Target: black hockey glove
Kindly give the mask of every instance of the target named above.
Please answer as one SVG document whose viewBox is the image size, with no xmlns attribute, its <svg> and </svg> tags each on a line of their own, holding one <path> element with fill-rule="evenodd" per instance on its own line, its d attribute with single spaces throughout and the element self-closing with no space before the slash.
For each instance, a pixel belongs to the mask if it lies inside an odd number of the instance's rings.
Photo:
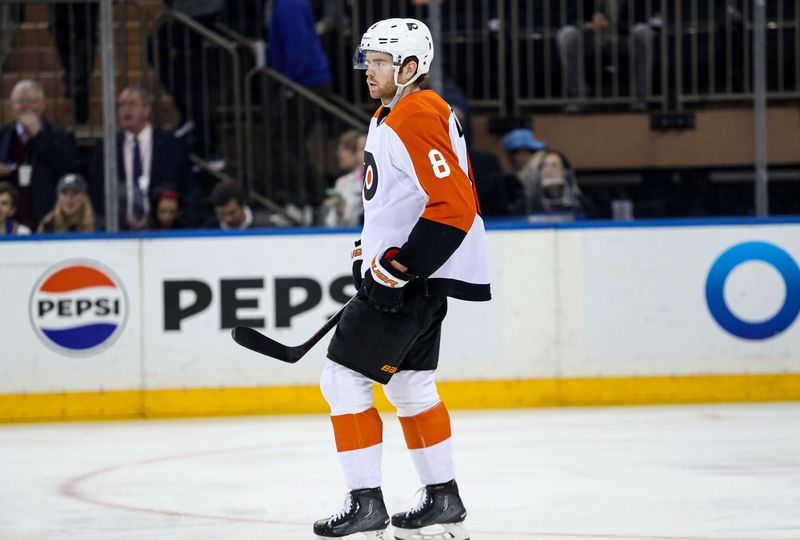
<svg viewBox="0 0 800 540">
<path fill-rule="evenodd" d="M 363 291 L 367 299 L 374 308 L 386 312 L 395 313 L 401 310 L 404 304 L 404 287 L 416 277 L 414 274 L 400 271 L 391 265 L 391 260 L 399 253 L 399 248 L 393 247 L 388 249 L 379 257 L 375 257 L 372 261 L 369 270 L 364 278 Z"/>
<path fill-rule="evenodd" d="M 351 253 L 352 269 L 352 273 L 355 289 L 359 290 L 362 286 L 364 280 L 362 268 L 363 259 L 362 254 L 361 241 L 360 239 L 354 242 L 354 248 Z"/>
</svg>

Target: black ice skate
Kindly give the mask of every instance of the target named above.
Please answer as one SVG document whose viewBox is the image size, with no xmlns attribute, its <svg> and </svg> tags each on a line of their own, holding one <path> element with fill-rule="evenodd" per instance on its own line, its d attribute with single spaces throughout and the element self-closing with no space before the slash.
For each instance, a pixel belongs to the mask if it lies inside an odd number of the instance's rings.
<svg viewBox="0 0 800 540">
<path fill-rule="evenodd" d="M 321 539 L 340 538 L 361 533 L 361 538 L 384 540 L 388 540 L 384 534 L 389 522 L 389 517 L 385 507 L 381 487 L 366 489 L 354 490 L 348 493 L 343 510 L 329 518 L 316 521 L 313 527 L 315 534 Z"/>
<path fill-rule="evenodd" d="M 396 514 L 392 516 L 391 522 L 394 527 L 394 535 L 397 540 L 469 540 L 469 535 L 463 523 L 466 517 L 467 513 L 459 494 L 455 479 L 445 483 L 439 484 L 427 485 L 421 488 L 418 504 L 408 512 Z"/>
</svg>

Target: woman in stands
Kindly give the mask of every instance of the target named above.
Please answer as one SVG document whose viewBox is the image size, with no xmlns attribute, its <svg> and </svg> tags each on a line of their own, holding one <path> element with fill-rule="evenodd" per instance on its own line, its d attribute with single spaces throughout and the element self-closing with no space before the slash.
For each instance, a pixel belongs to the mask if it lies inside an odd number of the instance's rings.
<svg viewBox="0 0 800 540">
<path fill-rule="evenodd" d="M 39 224 L 36 232 L 55 233 L 73 232 L 88 233 L 95 232 L 95 219 L 93 207 L 87 193 L 87 183 L 83 176 L 76 174 L 67 174 L 60 179 L 57 185 L 57 199 L 53 210 L 46 215 Z"/>
</svg>

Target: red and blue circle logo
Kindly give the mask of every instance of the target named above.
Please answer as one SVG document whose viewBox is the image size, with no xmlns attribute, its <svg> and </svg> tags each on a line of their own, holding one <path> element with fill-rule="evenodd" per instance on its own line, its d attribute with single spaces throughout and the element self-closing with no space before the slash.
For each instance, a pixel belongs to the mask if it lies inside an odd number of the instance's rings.
<svg viewBox="0 0 800 540">
<path fill-rule="evenodd" d="M 47 346 L 58 352 L 76 356 L 86 356 L 98 353 L 114 343 L 124 328 L 127 318 L 128 309 L 127 296 L 121 281 L 110 269 L 94 261 L 73 260 L 64 262 L 49 269 L 42 275 L 33 290 L 30 302 L 30 318 L 32 326 L 39 337 Z"/>
</svg>

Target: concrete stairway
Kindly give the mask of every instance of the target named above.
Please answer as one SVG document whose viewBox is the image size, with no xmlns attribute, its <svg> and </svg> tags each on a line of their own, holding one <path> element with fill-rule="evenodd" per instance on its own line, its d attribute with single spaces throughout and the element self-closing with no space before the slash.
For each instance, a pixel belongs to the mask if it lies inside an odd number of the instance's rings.
<svg viewBox="0 0 800 540">
<path fill-rule="evenodd" d="M 51 7 L 44 4 L 30 4 L 22 7 L 20 20 L 7 59 L 0 72 L 0 96 L 3 100 L 3 106 L 0 110 L 0 125 L 12 120 L 8 98 L 13 87 L 19 80 L 28 78 L 37 80 L 43 86 L 46 99 L 46 118 L 74 130 L 79 140 L 92 140 L 101 134 L 103 121 L 102 106 L 100 47 L 98 43 L 90 85 L 90 113 L 87 123 L 77 125 L 73 117 L 73 102 L 64 95 L 63 71 L 50 29 Z M 147 37 L 155 17 L 165 8 L 160 0 L 140 0 L 114 4 L 114 27 L 115 87 L 118 92 L 124 84 L 143 85 L 152 90 L 154 79 L 152 67 L 146 63 Z M 172 120 L 175 114 L 168 111 L 167 118 Z"/>
</svg>

